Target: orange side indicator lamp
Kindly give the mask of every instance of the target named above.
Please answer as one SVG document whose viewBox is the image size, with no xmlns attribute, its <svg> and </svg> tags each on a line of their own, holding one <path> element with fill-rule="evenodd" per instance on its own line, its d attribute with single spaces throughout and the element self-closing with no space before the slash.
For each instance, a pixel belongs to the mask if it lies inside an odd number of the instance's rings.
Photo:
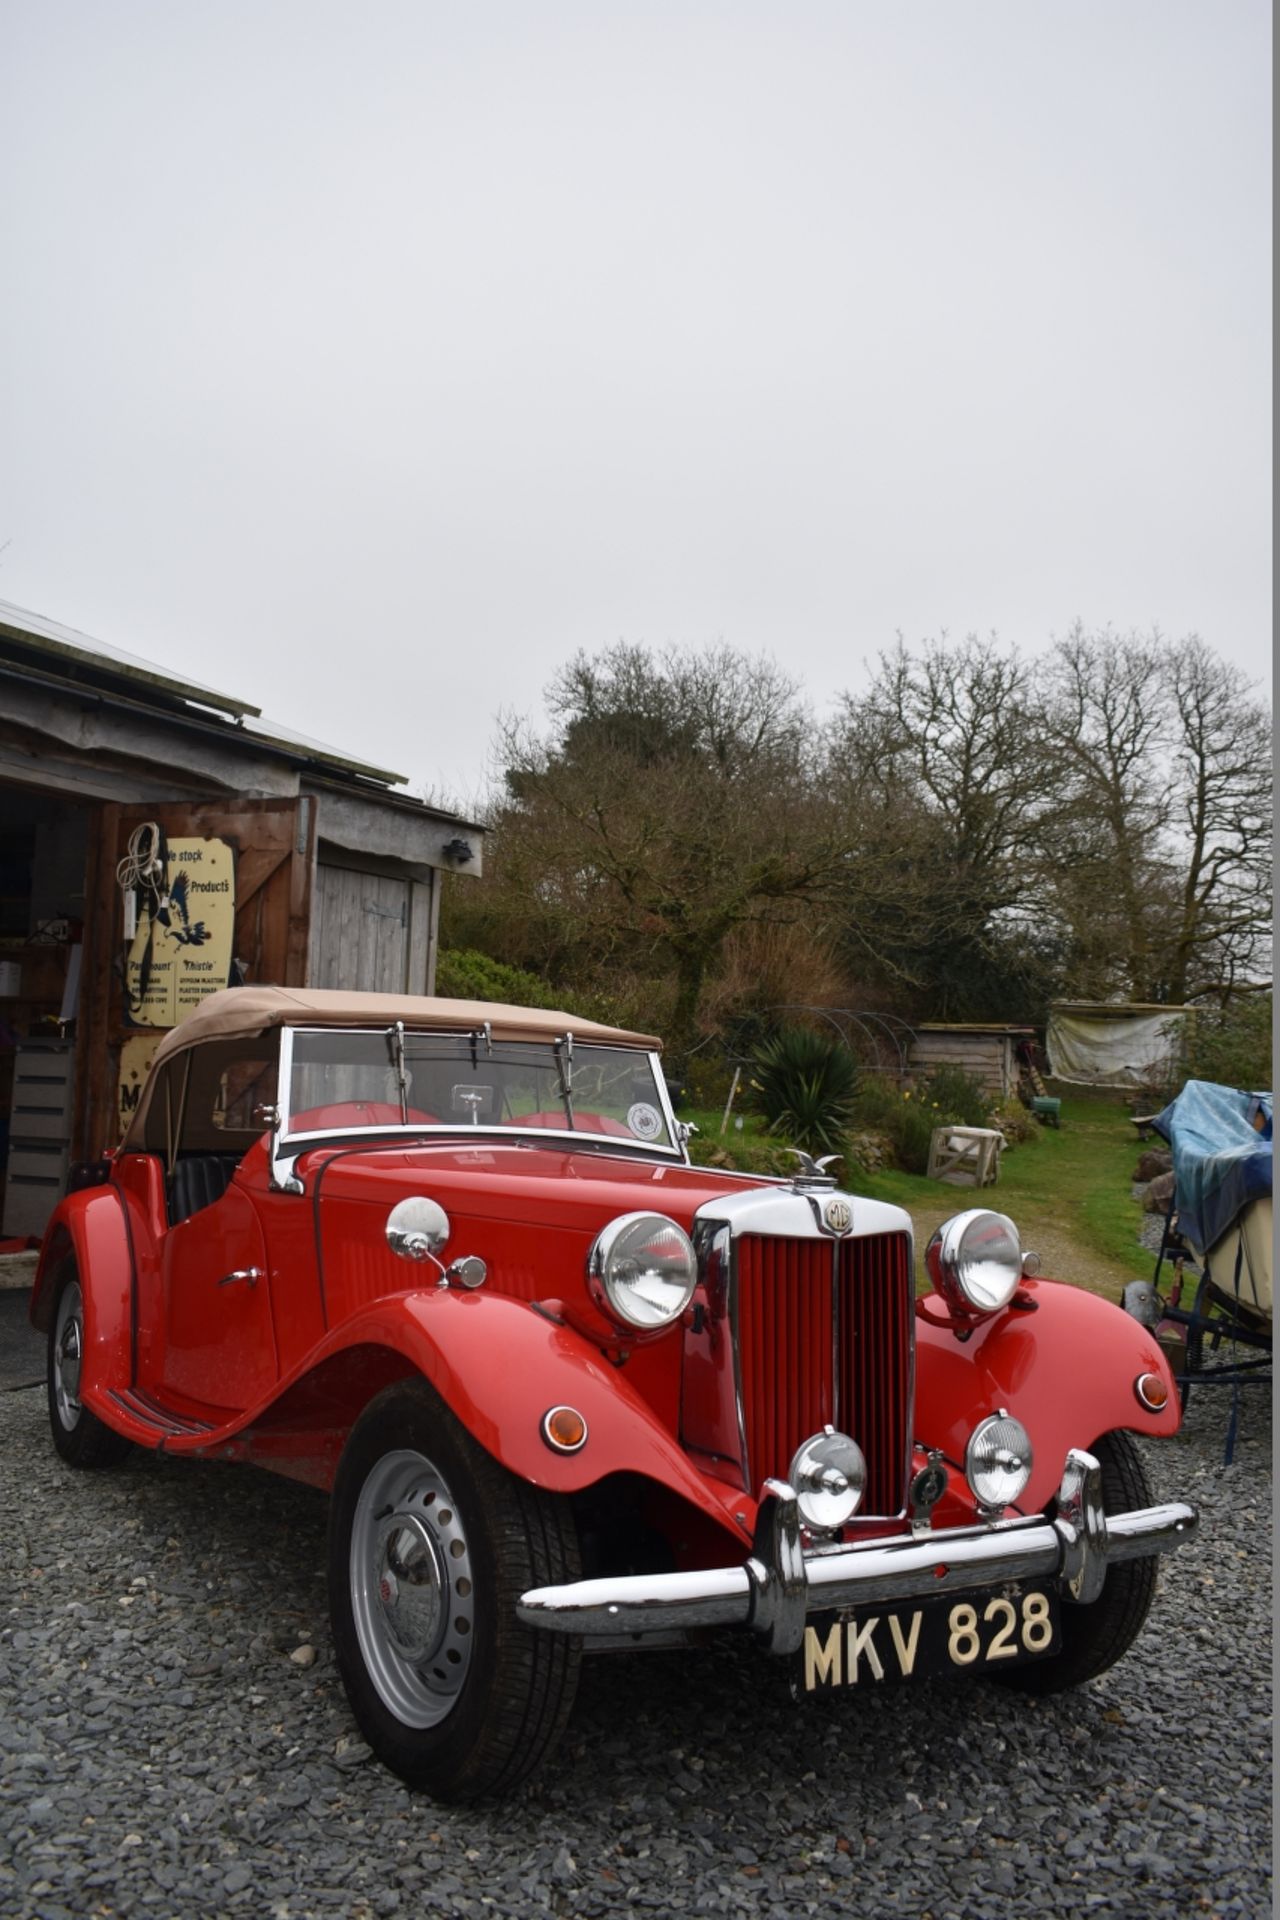
<svg viewBox="0 0 1280 1920">
<path fill-rule="evenodd" d="M 1157 1412 L 1164 1408 L 1168 1400 L 1168 1389 L 1165 1381 L 1161 1375 L 1155 1372 L 1144 1372 L 1135 1380 L 1135 1392 L 1140 1403 L 1150 1411 Z"/>
<path fill-rule="evenodd" d="M 577 1453 L 585 1444 L 588 1436 L 587 1422 L 580 1412 L 566 1405 L 558 1405 L 548 1410 L 543 1417 L 540 1429 L 543 1440 L 554 1451 L 567 1454 Z"/>
</svg>

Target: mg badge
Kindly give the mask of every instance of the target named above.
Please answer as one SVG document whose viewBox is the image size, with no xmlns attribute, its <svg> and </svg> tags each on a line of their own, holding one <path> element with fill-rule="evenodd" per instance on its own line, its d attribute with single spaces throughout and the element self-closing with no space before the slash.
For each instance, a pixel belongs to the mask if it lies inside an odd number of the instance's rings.
<svg viewBox="0 0 1280 1920">
<path fill-rule="evenodd" d="M 837 1198 L 826 1202 L 823 1211 L 823 1218 L 826 1225 L 832 1232 L 839 1234 L 847 1232 L 852 1223 L 852 1208 L 846 1200 Z"/>
</svg>

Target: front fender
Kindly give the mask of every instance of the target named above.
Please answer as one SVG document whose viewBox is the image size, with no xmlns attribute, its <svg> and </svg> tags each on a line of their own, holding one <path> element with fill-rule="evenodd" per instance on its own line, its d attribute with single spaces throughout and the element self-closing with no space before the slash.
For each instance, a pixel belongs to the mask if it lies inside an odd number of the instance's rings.
<svg viewBox="0 0 1280 1920">
<path fill-rule="evenodd" d="M 935 1294 L 917 1302 L 917 1439 L 962 1463 L 968 1438 L 978 1420 L 1002 1407 L 1019 1418 L 1031 1438 L 1035 1461 L 1031 1479 L 1019 1506 L 1026 1513 L 1045 1508 L 1058 1488 L 1068 1447 L 1088 1447 L 1109 1430 L 1124 1429 L 1152 1436 L 1172 1436 L 1182 1422 L 1180 1401 L 1169 1365 L 1152 1334 L 1121 1309 L 1091 1293 L 1059 1281 L 1027 1279 L 1018 1291 L 1028 1305 L 1014 1306 L 976 1326 L 968 1341 L 959 1341 Z M 1160 1413 L 1152 1413 L 1138 1399 L 1134 1382 L 1144 1372 L 1160 1374 L 1169 1397 Z"/>
<path fill-rule="evenodd" d="M 747 1508 L 739 1491 L 704 1478 L 619 1368 L 572 1328 L 550 1321 L 523 1302 L 498 1295 L 435 1288 L 388 1297 L 342 1323 L 313 1352 L 287 1388 L 305 1390 L 306 1382 L 348 1352 L 392 1349 L 428 1381 L 480 1445 L 512 1473 L 534 1485 L 563 1494 L 576 1493 L 618 1472 L 641 1475 L 682 1497 L 733 1537 L 739 1551 L 751 1538 Z M 561 1403 L 573 1405 L 587 1422 L 588 1438 L 581 1451 L 567 1456 L 552 1450 L 540 1437 L 543 1415 Z M 277 1401 L 271 1421 L 288 1424 L 287 1408 Z"/>
<path fill-rule="evenodd" d="M 74 1258 L 84 1299 L 85 1345 L 82 1385 L 90 1391 L 98 1387 L 127 1384 L 131 1376 L 133 1253 L 122 1196 L 112 1185 L 77 1190 L 60 1201 L 45 1231 L 28 1311 L 31 1322 L 40 1332 L 49 1330 L 58 1281 L 65 1261 Z"/>
</svg>

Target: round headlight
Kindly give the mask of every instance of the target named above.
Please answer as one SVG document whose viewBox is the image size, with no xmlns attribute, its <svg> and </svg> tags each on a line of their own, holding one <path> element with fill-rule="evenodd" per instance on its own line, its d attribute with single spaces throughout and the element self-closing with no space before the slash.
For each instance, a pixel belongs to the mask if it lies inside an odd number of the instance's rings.
<svg viewBox="0 0 1280 1920">
<path fill-rule="evenodd" d="M 676 1223 L 662 1215 L 634 1212 L 615 1219 L 599 1235 L 589 1257 L 588 1270 L 594 1296 L 611 1317 L 629 1327 L 649 1331 L 665 1327 L 681 1315 L 691 1299 L 697 1279 L 696 1259 L 690 1239 Z"/>
<path fill-rule="evenodd" d="M 828 1427 L 802 1444 L 794 1456 L 788 1471 L 788 1481 L 796 1492 L 798 1509 L 805 1524 L 815 1531 L 832 1531 L 844 1526 L 854 1516 L 863 1496 L 866 1479 L 866 1462 L 860 1447 L 848 1436 Z"/>
<path fill-rule="evenodd" d="M 1022 1257 L 1019 1236 L 1012 1221 L 1002 1214 L 975 1208 L 953 1217 L 937 1229 L 926 1249 L 926 1266 L 935 1288 L 960 1312 L 984 1314 L 996 1311 L 1008 1304 L 1022 1277 Z"/>
<path fill-rule="evenodd" d="M 1025 1489 L 1032 1471 L 1033 1457 L 1030 1439 L 1022 1423 L 1002 1411 L 981 1422 L 970 1437 L 965 1456 L 966 1477 L 976 1500 L 984 1507 L 1001 1509 L 1016 1501 Z"/>
</svg>

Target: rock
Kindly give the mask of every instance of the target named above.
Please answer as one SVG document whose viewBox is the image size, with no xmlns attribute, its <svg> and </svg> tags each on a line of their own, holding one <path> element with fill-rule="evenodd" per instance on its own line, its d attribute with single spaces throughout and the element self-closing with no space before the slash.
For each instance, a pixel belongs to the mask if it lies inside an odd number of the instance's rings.
<svg viewBox="0 0 1280 1920">
<path fill-rule="evenodd" d="M 1167 1212 L 1173 1197 L 1175 1186 L 1175 1176 L 1171 1170 L 1152 1179 L 1145 1192 L 1142 1203 L 1144 1211 L 1156 1214 L 1163 1214 Z"/>
<path fill-rule="evenodd" d="M 857 1131 L 848 1136 L 849 1155 L 852 1162 L 865 1171 L 871 1172 L 892 1164 L 893 1153 L 892 1144 L 887 1136 L 871 1131 Z"/>
<path fill-rule="evenodd" d="M 1168 1172 L 1172 1169 L 1172 1153 L 1167 1149 L 1159 1149 L 1151 1148 L 1144 1151 L 1141 1155 L 1134 1170 L 1132 1178 L 1135 1183 L 1144 1184 L 1154 1180 L 1158 1175 Z"/>
</svg>

